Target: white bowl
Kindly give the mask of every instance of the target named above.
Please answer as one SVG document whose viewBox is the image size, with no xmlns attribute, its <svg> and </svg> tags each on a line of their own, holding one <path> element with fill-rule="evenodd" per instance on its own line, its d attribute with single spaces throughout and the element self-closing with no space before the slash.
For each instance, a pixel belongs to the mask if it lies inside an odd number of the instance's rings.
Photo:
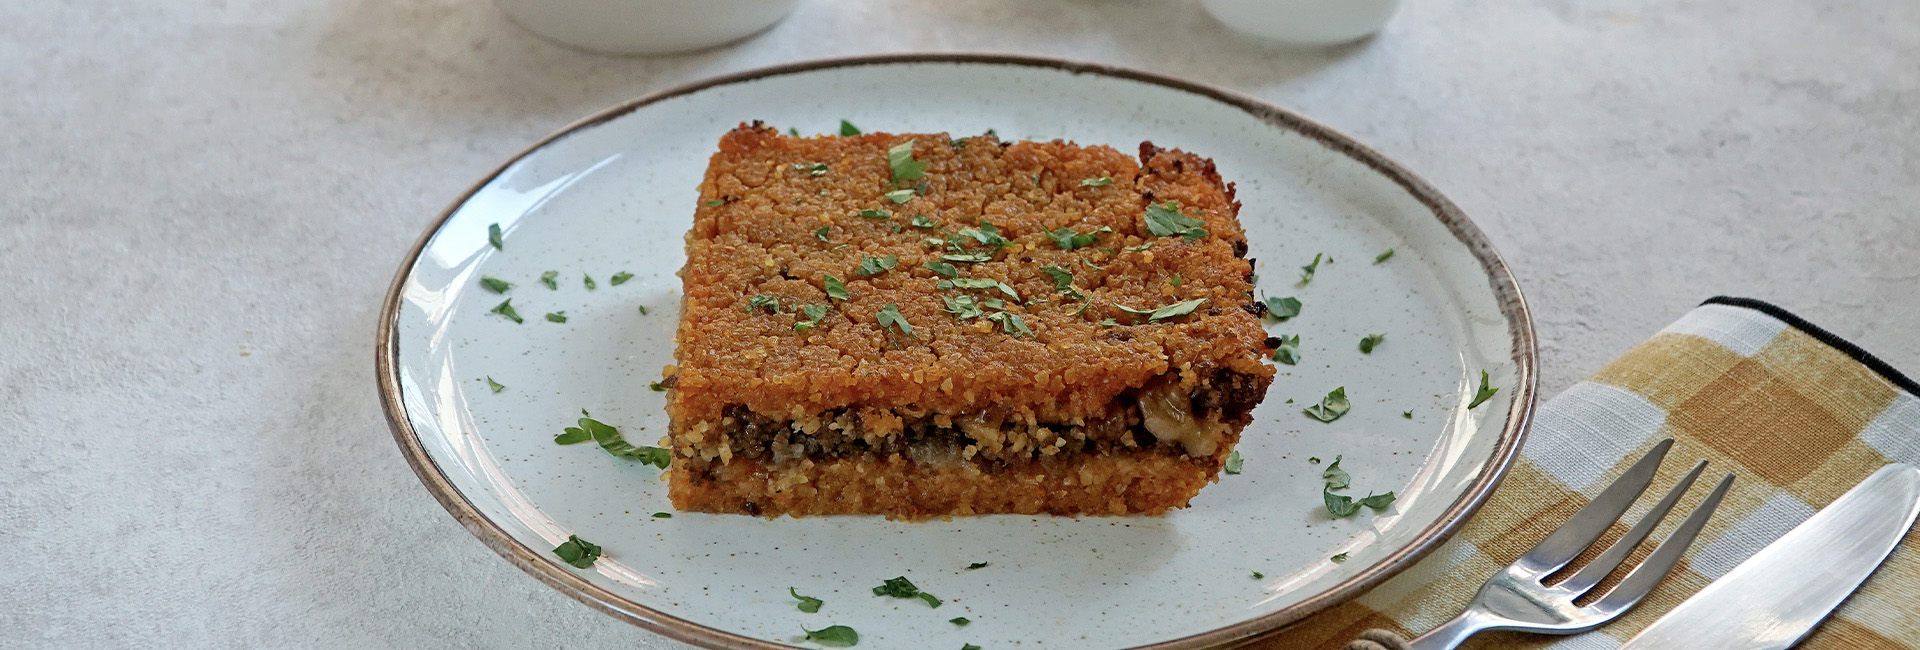
<svg viewBox="0 0 1920 650">
<path fill-rule="evenodd" d="M 1258 37 L 1296 44 L 1311 45 L 1332 45 L 1356 40 L 1374 33 L 1394 14 L 1401 0 L 1202 0 L 1202 4 L 1211 15 L 1229 28 Z"/>
<path fill-rule="evenodd" d="M 569 46 L 610 54 L 662 54 L 695 50 L 739 40 L 772 26 L 789 13 L 798 0 L 495 0 L 499 7 L 518 24 L 544 37 Z"/>
</svg>

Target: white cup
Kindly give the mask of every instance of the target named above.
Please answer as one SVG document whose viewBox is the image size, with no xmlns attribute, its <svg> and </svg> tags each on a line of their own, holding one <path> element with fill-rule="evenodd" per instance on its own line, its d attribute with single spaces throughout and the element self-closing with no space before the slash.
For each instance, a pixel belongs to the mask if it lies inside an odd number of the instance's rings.
<svg viewBox="0 0 1920 650">
<path fill-rule="evenodd" d="M 1398 8 L 1401 0 L 1202 0 L 1203 7 L 1217 20 L 1232 29 L 1258 37 L 1302 45 L 1331 45 L 1357 40 L 1378 31 Z"/>
<path fill-rule="evenodd" d="M 662 54 L 695 50 L 739 40 L 772 26 L 790 12 L 798 0 L 496 0 L 497 5 L 518 24 L 544 37 L 569 46 L 610 54 Z"/>
</svg>

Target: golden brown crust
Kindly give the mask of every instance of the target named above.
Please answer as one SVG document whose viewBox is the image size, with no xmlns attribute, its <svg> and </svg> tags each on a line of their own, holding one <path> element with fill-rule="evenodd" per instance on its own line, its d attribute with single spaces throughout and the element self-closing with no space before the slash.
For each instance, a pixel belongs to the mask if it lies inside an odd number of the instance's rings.
<svg viewBox="0 0 1920 650">
<path fill-rule="evenodd" d="M 731 410 L 809 428 L 828 412 L 852 413 L 862 436 L 890 436 L 915 419 L 989 413 L 995 423 L 1079 424 L 1112 411 L 1114 403 L 1155 382 L 1176 381 L 1185 392 L 1199 392 L 1217 376 L 1249 377 L 1262 394 L 1274 371 L 1261 361 L 1267 338 L 1252 310 L 1246 246 L 1232 192 L 1205 158 L 1143 144 L 1138 161 L 1108 147 L 1026 142 L 1007 144 L 985 136 L 952 141 L 944 134 L 871 134 L 849 137 L 788 138 L 767 127 L 743 125 L 723 136 L 702 183 L 682 276 L 685 291 L 669 405 L 671 447 L 694 465 L 740 463 L 727 448 Z M 939 287 L 941 277 L 922 265 L 948 252 L 924 240 L 980 225 L 984 219 L 1012 243 L 988 262 L 953 262 L 964 276 L 1002 280 L 1029 303 L 1006 302 L 1033 335 L 1014 337 L 982 318 L 962 320 L 945 311 L 942 296 L 995 294 Z M 1128 482 L 1166 480 L 1187 490 L 1181 498 L 1148 500 L 1160 509 L 1185 502 L 1218 468 L 1217 459 L 1176 458 L 1133 466 L 1168 472 L 1160 479 L 1134 475 Z M 1169 201 L 1203 222 L 1210 235 L 1194 240 L 1149 234 L 1143 216 L 1148 205 Z M 912 139 L 914 159 L 926 163 L 924 191 L 900 205 L 883 195 L 909 185 L 893 183 L 886 150 Z M 1152 322 L 1118 308 L 1150 309 L 1204 297 L 1193 314 Z M 1064 251 L 1047 233 L 1064 227 L 1083 232 L 1109 228 L 1093 246 Z M 693 495 L 688 473 L 676 462 L 672 491 L 676 506 L 697 509 L 713 500 Z M 1085 303 L 1057 294 L 1048 266 L 1069 269 Z M 833 306 L 817 327 L 795 332 L 801 304 Z M 877 313 L 893 304 L 913 329 L 911 337 L 877 324 Z M 894 269 L 865 278 L 855 272 L 865 257 L 898 257 Z M 782 314 L 746 308 L 752 296 L 778 297 Z M 850 299 L 831 301 L 824 290 L 828 275 L 844 282 Z M 1066 510 L 1033 505 L 1047 512 L 1100 512 L 1077 496 Z M 940 231 L 908 225 L 915 214 L 938 221 Z M 1234 436 L 1245 423 L 1244 413 L 1227 413 Z M 1167 467 L 1181 463 L 1199 473 L 1194 481 Z M 1110 186 L 1082 186 L 1082 180 L 1111 177 Z M 890 219 L 862 218 L 861 210 L 890 212 Z M 746 498 L 740 486 L 711 489 Z M 938 501 L 931 495 L 897 503 Z"/>
</svg>

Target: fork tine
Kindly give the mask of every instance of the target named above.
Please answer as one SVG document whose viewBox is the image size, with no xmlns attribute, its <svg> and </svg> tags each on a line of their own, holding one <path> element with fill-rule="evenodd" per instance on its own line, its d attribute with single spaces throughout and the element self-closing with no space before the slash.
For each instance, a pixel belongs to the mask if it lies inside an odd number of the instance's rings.
<svg viewBox="0 0 1920 650">
<path fill-rule="evenodd" d="M 1691 486 L 1706 467 L 1708 463 L 1703 460 L 1696 464 L 1692 470 L 1680 481 L 1651 509 L 1640 518 L 1633 527 L 1575 575 L 1555 586 L 1577 596 L 1589 590 L 1615 569 L 1654 529 L 1668 514 L 1671 509 Z"/>
<path fill-rule="evenodd" d="M 1565 523 L 1514 563 L 1534 571 L 1543 577 L 1563 567 L 1599 538 L 1631 505 L 1650 484 L 1658 467 L 1673 444 L 1673 438 L 1662 441 Z"/>
<path fill-rule="evenodd" d="M 1734 481 L 1734 475 L 1729 473 L 1719 483 L 1712 493 L 1691 513 L 1687 519 L 1620 583 L 1599 600 L 1591 604 L 1588 608 L 1609 613 L 1623 611 L 1634 606 L 1649 593 L 1677 564 L 1715 510 Z"/>
</svg>

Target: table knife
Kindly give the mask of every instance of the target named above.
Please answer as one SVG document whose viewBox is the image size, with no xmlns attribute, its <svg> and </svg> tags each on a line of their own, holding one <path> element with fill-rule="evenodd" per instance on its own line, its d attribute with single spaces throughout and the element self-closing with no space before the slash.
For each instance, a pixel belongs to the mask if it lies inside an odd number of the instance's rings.
<svg viewBox="0 0 1920 650">
<path fill-rule="evenodd" d="M 1883 467 L 1816 514 L 1680 604 L 1622 646 L 1619 650 L 1784 650 L 1800 642 L 1871 574 L 1903 539 L 1920 511 L 1920 468 L 1898 463 Z"/>
</svg>

